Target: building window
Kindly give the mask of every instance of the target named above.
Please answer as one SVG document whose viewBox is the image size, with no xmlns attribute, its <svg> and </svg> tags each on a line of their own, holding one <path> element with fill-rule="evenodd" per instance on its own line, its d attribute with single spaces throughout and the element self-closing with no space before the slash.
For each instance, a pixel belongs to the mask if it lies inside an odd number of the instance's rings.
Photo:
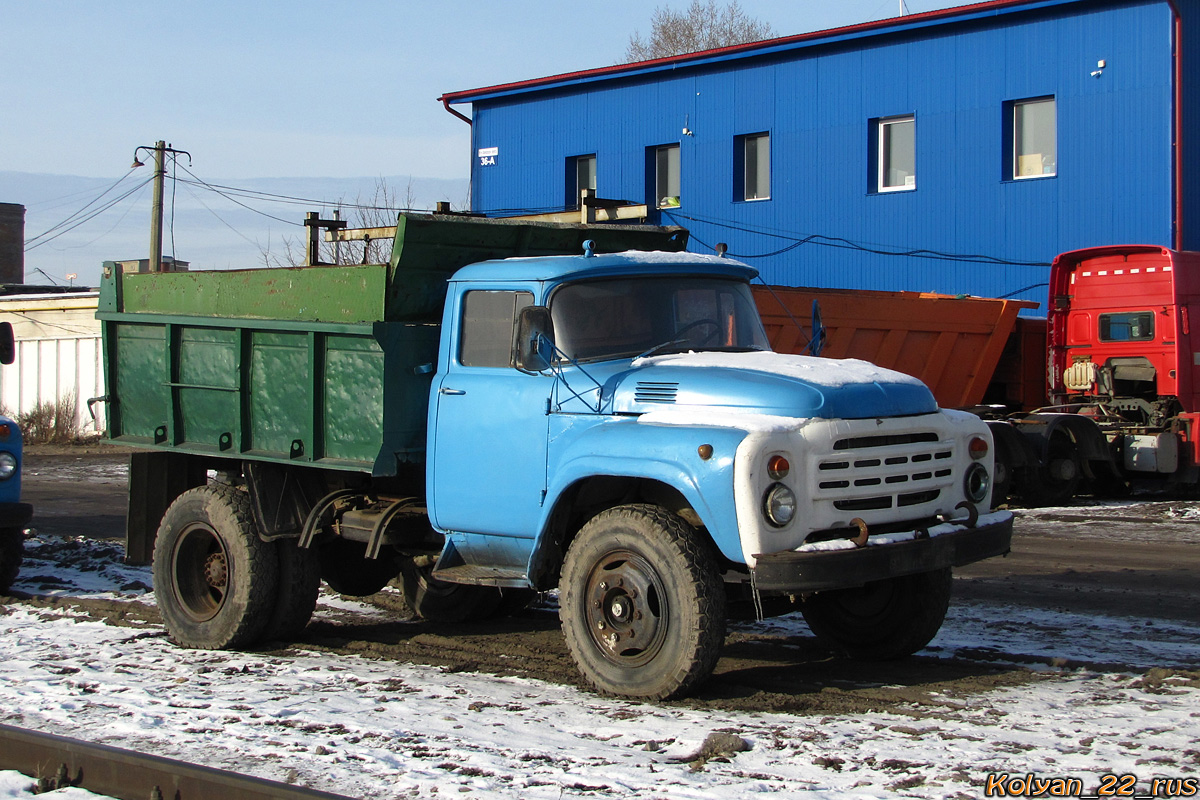
<svg viewBox="0 0 1200 800">
<path fill-rule="evenodd" d="M 582 191 L 591 190 L 594 196 L 597 187 L 596 178 L 596 154 L 590 154 L 572 157 L 567 159 L 567 207 L 576 207 L 580 206 Z"/>
<path fill-rule="evenodd" d="M 876 145 L 874 156 L 877 164 L 875 188 L 879 192 L 886 192 L 912 190 L 916 188 L 915 151 L 915 115 L 877 119 L 874 126 Z"/>
<path fill-rule="evenodd" d="M 469 291 L 464 298 L 459 353 L 459 363 L 465 366 L 492 367 L 511 367 L 517 316 L 521 308 L 533 304 L 532 293 L 511 291 Z"/>
<path fill-rule="evenodd" d="M 654 147 L 655 193 L 655 200 L 654 205 L 659 208 L 679 207 L 681 198 L 680 183 L 680 149 L 679 144 Z"/>
<path fill-rule="evenodd" d="M 1012 158 L 1010 178 L 1019 179 L 1056 176 L 1057 171 L 1057 145 L 1056 104 L 1053 96 L 1012 102 L 1010 108 L 1010 128 L 1012 140 Z"/>
<path fill-rule="evenodd" d="M 770 138 L 767 132 L 736 137 L 735 142 L 735 199 L 747 201 L 770 199 Z"/>
</svg>

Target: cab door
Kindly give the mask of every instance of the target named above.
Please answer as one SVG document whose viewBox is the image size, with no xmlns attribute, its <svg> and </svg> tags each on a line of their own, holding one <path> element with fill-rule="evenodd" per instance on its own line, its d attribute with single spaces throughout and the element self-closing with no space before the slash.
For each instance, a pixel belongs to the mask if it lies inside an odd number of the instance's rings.
<svg viewBox="0 0 1200 800">
<path fill-rule="evenodd" d="M 533 538 L 537 533 L 546 479 L 547 410 L 554 379 L 547 376 L 520 372 L 513 365 L 512 349 L 517 313 L 534 302 L 532 292 L 507 289 L 474 289 L 461 294 L 460 313 L 450 346 L 449 362 L 436 384 L 432 401 L 436 409 L 429 455 L 431 510 L 437 528 L 447 531 Z"/>
</svg>

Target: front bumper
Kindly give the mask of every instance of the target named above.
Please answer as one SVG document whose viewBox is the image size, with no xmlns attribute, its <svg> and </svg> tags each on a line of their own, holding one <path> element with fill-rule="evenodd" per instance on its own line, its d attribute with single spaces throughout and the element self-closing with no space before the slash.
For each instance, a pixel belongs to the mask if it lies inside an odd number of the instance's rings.
<svg viewBox="0 0 1200 800">
<path fill-rule="evenodd" d="M 32 504 L 16 502 L 0 502 L 0 528 L 19 527 L 24 528 L 31 521 L 33 513 Z"/>
<path fill-rule="evenodd" d="M 754 586 L 759 591 L 777 593 L 799 593 L 861 586 L 872 581 L 964 565 L 1010 552 L 1013 518 L 1011 512 L 998 512 L 979 517 L 976 527 L 969 527 L 965 520 L 944 523 L 928 530 L 882 535 L 869 539 L 865 546 L 857 547 L 848 540 L 821 543 L 796 550 L 758 555 L 753 573 Z"/>
</svg>

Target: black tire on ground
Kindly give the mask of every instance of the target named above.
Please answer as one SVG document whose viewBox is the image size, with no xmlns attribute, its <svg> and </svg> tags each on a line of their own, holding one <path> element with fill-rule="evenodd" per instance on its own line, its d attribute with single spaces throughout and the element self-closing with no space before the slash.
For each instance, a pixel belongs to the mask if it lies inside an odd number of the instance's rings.
<svg viewBox="0 0 1200 800">
<path fill-rule="evenodd" d="M 247 494 L 231 487 L 214 485 L 194 488 L 178 496 L 165 513 L 157 533 L 153 564 L 153 571 L 156 599 L 170 638 L 181 646 L 205 649 L 231 649 L 255 643 L 272 617 L 277 597 L 278 559 L 274 543 L 264 542 L 258 537 Z"/>
<path fill-rule="evenodd" d="M 433 622 L 449 622 L 454 623 L 483 619 L 503 613 L 503 608 L 501 591 L 495 587 L 459 584 L 442 581 L 431 576 L 432 565 L 418 564 L 412 557 L 401 561 L 399 585 L 407 604 L 418 617 Z"/>
<path fill-rule="evenodd" d="M 275 546 L 279 560 L 278 590 L 274 610 L 261 638 L 265 640 L 289 640 L 297 636 L 307 625 L 315 608 L 320 589 L 320 563 L 314 549 L 298 547 L 298 539 L 290 538 L 276 541 Z"/>
<path fill-rule="evenodd" d="M 23 559 L 24 543 L 24 532 L 22 528 L 16 527 L 0 528 L 0 593 L 7 593 L 18 574 Z"/>
<path fill-rule="evenodd" d="M 876 581 L 863 587 L 820 592 L 805 600 L 802 611 L 811 631 L 826 645 L 851 657 L 868 660 L 891 660 L 906 657 L 924 648 L 936 635 L 944 619 L 949 603 L 952 579 L 951 568 Z"/>
<path fill-rule="evenodd" d="M 1024 491 L 1024 498 L 1027 504 L 1039 506 L 1051 506 L 1063 504 L 1071 499 L 1079 488 L 1083 477 L 1082 463 L 1076 443 L 1064 431 L 1058 431 L 1052 436 L 1047 449 L 1046 463 L 1033 473 L 1033 479 Z"/>
<path fill-rule="evenodd" d="M 658 506 L 638 504 L 621 506 L 601 512 L 583 526 L 568 550 L 560 578 L 560 618 L 570 652 L 587 682 L 603 694 L 652 699 L 680 698 L 709 678 L 718 660 L 725 636 L 726 596 L 713 551 L 692 526 Z"/>
<path fill-rule="evenodd" d="M 337 593 L 350 596 L 360 597 L 372 595 L 386 587 L 391 580 L 397 577 L 399 568 L 393 555 L 387 549 L 375 559 L 365 558 L 366 543 L 336 538 L 319 546 L 318 554 L 320 577 Z"/>
</svg>

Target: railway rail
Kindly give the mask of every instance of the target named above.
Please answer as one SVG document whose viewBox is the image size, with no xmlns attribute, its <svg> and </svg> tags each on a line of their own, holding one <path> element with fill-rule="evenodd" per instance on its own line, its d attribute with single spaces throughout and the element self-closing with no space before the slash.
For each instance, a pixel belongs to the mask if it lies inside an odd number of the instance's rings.
<svg viewBox="0 0 1200 800">
<path fill-rule="evenodd" d="M 138 752 L 0 724 L 0 769 L 16 770 L 36 779 L 39 792 L 72 786 L 123 800 L 299 800 L 350 800 L 342 796 Z"/>
</svg>

